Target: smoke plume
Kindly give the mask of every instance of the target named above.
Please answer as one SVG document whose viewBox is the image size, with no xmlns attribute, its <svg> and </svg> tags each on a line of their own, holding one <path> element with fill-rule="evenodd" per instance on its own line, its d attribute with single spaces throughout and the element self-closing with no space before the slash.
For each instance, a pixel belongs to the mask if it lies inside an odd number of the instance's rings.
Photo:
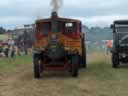
<svg viewBox="0 0 128 96">
<path fill-rule="evenodd" d="M 58 12 L 61 7 L 62 7 L 63 1 L 64 0 L 52 0 L 51 3 L 52 8 L 53 7 L 52 11 L 54 12 Z"/>
</svg>

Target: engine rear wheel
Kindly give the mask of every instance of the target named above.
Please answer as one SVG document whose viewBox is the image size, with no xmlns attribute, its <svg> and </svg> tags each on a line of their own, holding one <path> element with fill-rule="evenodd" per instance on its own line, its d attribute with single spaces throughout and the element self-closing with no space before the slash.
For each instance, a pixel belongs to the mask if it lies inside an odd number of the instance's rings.
<svg viewBox="0 0 128 96">
<path fill-rule="evenodd" d="M 112 67 L 114 68 L 118 68 L 120 64 L 119 61 L 119 53 L 112 53 Z"/>
<path fill-rule="evenodd" d="M 79 63 L 79 57 L 78 52 L 75 52 L 72 56 L 72 75 L 73 77 L 77 77 L 79 73 L 79 65 L 78 67 Z"/>
<path fill-rule="evenodd" d="M 41 78 L 40 77 L 40 65 L 39 60 L 40 62 L 39 56 L 35 55 L 34 55 L 33 59 L 34 67 L 34 77 L 37 79 Z"/>
<path fill-rule="evenodd" d="M 82 64 L 82 68 L 87 68 L 87 61 L 86 56 L 86 52 L 85 41 L 84 43 L 85 39 L 83 35 L 82 42 L 82 62 L 81 62 Z"/>
</svg>

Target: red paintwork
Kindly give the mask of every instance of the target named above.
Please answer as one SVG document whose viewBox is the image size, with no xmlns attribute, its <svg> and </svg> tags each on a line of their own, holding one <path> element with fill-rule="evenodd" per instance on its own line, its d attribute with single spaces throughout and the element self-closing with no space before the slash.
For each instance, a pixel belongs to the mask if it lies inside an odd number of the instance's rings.
<svg viewBox="0 0 128 96">
<path fill-rule="evenodd" d="M 63 34 L 68 37 L 74 39 L 80 38 L 80 27 L 79 23 L 75 22 L 74 25 L 74 30 L 76 30 L 72 33 L 67 32 L 67 29 L 61 26 L 63 28 L 61 30 L 62 34 Z M 48 37 L 47 36 L 39 34 L 41 33 L 39 32 L 38 31 L 38 27 L 39 26 L 35 25 L 35 34 L 36 38 L 40 39 L 44 37 Z M 44 23 L 44 22 L 43 21 L 43 23 Z M 46 24 L 47 24 L 47 23 L 46 22 Z M 49 30 L 49 32 L 50 32 L 50 31 Z"/>
<path fill-rule="evenodd" d="M 52 67 L 51 65 L 51 67 L 46 65 L 47 64 L 41 64 L 44 66 L 41 66 L 42 71 L 70 71 L 72 67 L 72 64 L 68 63 L 65 63 L 63 67 L 62 65 L 61 67 L 56 65 L 56 67 Z"/>
<path fill-rule="evenodd" d="M 36 38 L 40 38 L 39 32 L 37 31 L 38 27 L 35 23 L 35 36 Z"/>
<path fill-rule="evenodd" d="M 67 32 L 66 28 L 65 30 L 64 28 L 63 31 L 62 31 L 64 35 L 69 37 L 70 38 L 75 39 L 80 38 L 80 32 L 79 28 L 80 30 L 79 25 L 78 23 L 74 23 L 74 28 L 75 32 L 71 33 Z"/>
<path fill-rule="evenodd" d="M 70 38 L 74 39 L 78 39 L 80 37 L 79 33 L 77 36 L 77 33 L 73 34 L 63 33 L 64 35 Z"/>
<path fill-rule="evenodd" d="M 78 21 L 71 19 L 61 19 L 60 17 L 60 20 L 64 20 L 62 21 L 66 23 L 66 21 L 73 21 L 74 23 L 74 32 L 70 33 L 68 31 L 64 26 L 64 23 L 62 26 L 58 26 L 62 29 L 60 29 L 61 33 L 70 38 L 75 39 L 80 38 L 80 23 L 79 25 L 80 21 Z M 45 63 L 47 64 L 42 63 L 40 67 L 41 68 L 41 72 L 44 71 L 71 71 L 73 66 L 72 65 L 71 63 L 67 62 L 64 64 L 62 65 L 64 66 L 55 65 L 54 67 L 49 65 L 50 66 L 46 66 L 49 64 Z M 44 37 L 47 37 L 42 35 L 41 35 L 39 31 L 38 30 L 38 26 L 36 24 L 35 29 L 35 36 L 37 40 L 40 39 Z M 50 19 L 46 19 L 46 21 L 44 20 L 42 21 L 45 21 L 40 23 L 49 22 L 50 22 Z M 51 32 L 51 28 L 50 31 L 48 32 Z M 35 23 L 37 24 L 39 22 Z"/>
</svg>

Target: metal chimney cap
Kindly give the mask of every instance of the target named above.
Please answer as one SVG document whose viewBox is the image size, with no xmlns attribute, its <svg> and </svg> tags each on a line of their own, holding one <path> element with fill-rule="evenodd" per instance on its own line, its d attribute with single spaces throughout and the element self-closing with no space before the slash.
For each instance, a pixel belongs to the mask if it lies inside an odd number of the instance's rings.
<svg viewBox="0 0 128 96">
<path fill-rule="evenodd" d="M 58 16 L 57 12 L 52 12 L 52 17 L 58 17 Z"/>
</svg>

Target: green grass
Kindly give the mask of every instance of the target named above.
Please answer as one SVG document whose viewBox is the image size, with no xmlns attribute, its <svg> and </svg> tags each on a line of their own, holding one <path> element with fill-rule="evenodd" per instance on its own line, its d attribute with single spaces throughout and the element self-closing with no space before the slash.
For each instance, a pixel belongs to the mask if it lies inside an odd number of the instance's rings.
<svg viewBox="0 0 128 96">
<path fill-rule="evenodd" d="M 121 65 L 121 67 L 117 69 L 113 69 L 112 67 L 111 60 L 110 56 L 105 55 L 105 53 L 101 53 L 100 52 L 96 53 L 90 53 L 95 55 L 93 56 L 92 54 L 90 58 L 88 55 L 89 60 L 88 61 L 88 67 L 86 71 L 86 76 L 90 76 L 94 77 L 99 80 L 122 80 L 120 79 L 124 78 L 128 80 L 128 75 L 127 77 L 128 69 L 128 65 Z M 14 58 L 0 58 L 0 71 L 11 71 L 15 69 L 18 65 L 27 64 L 32 64 L 32 56 L 30 55 L 28 56 L 24 55 L 22 56 L 17 56 Z"/>
<path fill-rule="evenodd" d="M 45 96 L 52 96 L 54 93 L 54 96 L 128 96 L 128 65 L 120 65 L 122 66 L 118 69 L 113 69 L 112 66 L 111 61 L 111 57 L 110 55 L 106 55 L 105 52 L 96 52 L 92 53 L 89 53 L 88 56 L 88 66 L 86 70 L 82 69 L 81 68 L 79 76 L 78 78 L 74 78 L 63 75 L 60 76 L 56 75 L 44 76 L 39 80 L 34 80 L 33 78 L 33 74 L 31 70 L 32 69 L 29 65 L 25 68 L 25 64 L 32 64 L 32 57 L 30 56 L 17 56 L 16 58 L 12 59 L 1 58 L 0 61 L 0 72 L 9 72 L 13 71 L 12 73 L 15 77 L 16 75 L 16 79 L 10 78 L 9 79 L 9 80 L 12 79 L 13 82 L 12 85 L 9 84 L 11 83 L 7 81 L 10 86 L 12 86 L 8 88 L 13 88 L 6 91 L 8 92 L 9 91 L 13 93 L 13 96 L 16 96 L 18 94 L 17 96 L 29 96 L 29 95 L 34 96 L 42 96 L 42 94 Z M 24 64 L 23 67 L 25 70 L 28 70 L 17 76 L 17 72 L 15 72 L 20 64 L 21 65 Z M 8 95 L 3 95 L 6 96 Z M 22 89 L 21 87 L 22 85 Z"/>
<path fill-rule="evenodd" d="M 15 69 L 18 65 L 25 64 L 31 64 L 32 62 L 32 56 L 28 55 L 30 56 L 23 55 L 21 56 L 16 56 L 13 58 L 7 58 L 3 57 L 5 58 L 0 58 L 0 72 L 6 72 L 4 71 L 8 72 L 7 71 L 9 72 L 15 70 Z"/>
<path fill-rule="evenodd" d="M 98 53 L 96 52 L 92 53 L 88 53 L 93 55 L 90 56 L 92 57 L 88 56 L 88 67 L 86 71 L 86 76 L 92 77 L 98 80 L 122 80 L 122 78 L 125 78 L 125 80 L 128 80 L 128 75 L 127 77 L 128 70 L 128 66 L 126 65 L 122 66 L 118 69 L 113 69 L 112 67 L 111 60 L 110 56 L 105 55 L 105 53 L 99 52 Z M 25 55 L 21 56 L 17 56 L 14 58 L 0 58 L 0 72 L 9 72 L 14 71 L 17 66 L 24 64 L 24 65 L 27 64 L 32 64 L 32 56 L 30 55 L 27 56 Z"/>
<path fill-rule="evenodd" d="M 122 64 L 121 63 L 120 68 L 116 69 L 112 68 L 111 57 L 112 56 L 108 56 L 104 53 L 96 53 L 95 56 L 96 54 L 95 58 L 92 58 L 92 61 L 91 59 L 88 65 L 87 74 L 88 76 L 92 76 L 99 80 L 121 80 L 123 79 L 128 80 L 128 75 L 127 77 L 128 69 L 128 65 L 124 65 Z"/>
<path fill-rule="evenodd" d="M 110 62 L 100 61 L 96 61 L 98 62 L 94 62 L 90 63 L 89 68 L 87 70 L 87 75 L 94 76 L 96 79 L 101 80 L 120 80 L 124 78 L 128 80 L 128 75 L 127 77 L 128 73 L 127 75 L 128 71 L 127 67 L 128 69 L 127 64 L 126 66 L 127 68 L 123 67 L 117 68 L 119 69 L 114 69 L 113 70 L 112 65 Z"/>
<path fill-rule="evenodd" d="M 8 35 L 0 35 L 0 40 L 8 40 L 9 36 L 8 38 Z"/>
</svg>

